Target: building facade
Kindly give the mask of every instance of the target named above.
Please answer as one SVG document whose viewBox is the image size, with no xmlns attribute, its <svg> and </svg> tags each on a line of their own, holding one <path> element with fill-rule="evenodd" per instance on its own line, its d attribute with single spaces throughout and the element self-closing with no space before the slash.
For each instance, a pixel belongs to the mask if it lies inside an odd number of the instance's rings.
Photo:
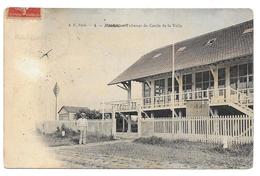
<svg viewBox="0 0 260 176">
<path fill-rule="evenodd" d="M 69 121 L 76 120 L 75 118 L 75 114 L 78 113 L 82 112 L 80 111 L 84 111 L 88 112 L 90 110 L 86 107 L 82 107 L 68 106 L 62 106 L 60 110 L 58 112 L 60 122 L 61 121 Z"/>
<path fill-rule="evenodd" d="M 251 20 L 216 31 L 205 34 L 154 50 L 144 55 L 140 59 L 121 74 L 108 84 L 111 85 L 117 85 L 128 93 L 128 99 L 121 101 L 107 102 L 106 105 L 110 105 L 112 110 L 106 113 L 112 113 L 112 118 L 119 115 L 123 120 L 123 127 L 125 127 L 124 123 L 128 123 L 128 131 L 131 131 L 131 116 L 136 115 L 140 118 L 180 117 L 195 116 L 243 115 L 253 116 L 253 96 L 254 92 L 253 85 L 253 20 Z M 139 82 L 142 86 L 142 96 L 138 99 L 132 99 L 131 93 L 132 81 Z"/>
</svg>

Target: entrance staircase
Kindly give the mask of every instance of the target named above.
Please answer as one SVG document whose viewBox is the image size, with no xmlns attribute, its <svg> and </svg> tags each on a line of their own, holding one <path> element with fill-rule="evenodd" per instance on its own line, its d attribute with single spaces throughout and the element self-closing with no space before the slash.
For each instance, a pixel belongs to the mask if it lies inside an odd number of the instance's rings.
<svg viewBox="0 0 260 176">
<path fill-rule="evenodd" d="M 252 117 L 253 115 L 253 109 L 249 107 L 249 102 L 252 101 L 250 97 L 244 93 L 240 92 L 239 91 L 232 88 L 230 88 L 230 95 L 229 102 L 229 106 L 231 106 L 236 109 L 245 114 Z"/>
</svg>

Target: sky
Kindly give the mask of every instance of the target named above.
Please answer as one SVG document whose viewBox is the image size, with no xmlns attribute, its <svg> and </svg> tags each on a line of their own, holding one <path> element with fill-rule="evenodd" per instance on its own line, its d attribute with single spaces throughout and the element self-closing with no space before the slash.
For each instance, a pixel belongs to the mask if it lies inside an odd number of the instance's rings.
<svg viewBox="0 0 260 176">
<path fill-rule="evenodd" d="M 207 9 L 209 10 L 193 9 L 152 9 L 148 10 L 138 9 L 61 9 L 42 9 L 42 17 L 39 19 L 25 19 L 21 20 L 9 19 L 5 19 L 5 104 L 6 108 L 12 107 L 9 114 L 20 117 L 18 122 L 31 119 L 40 120 L 54 120 L 55 112 L 55 97 L 53 93 L 53 88 L 56 81 L 61 89 L 58 96 L 58 108 L 64 105 L 73 106 L 81 106 L 98 109 L 100 108 L 100 103 L 109 101 L 126 99 L 127 95 L 125 91 L 116 86 L 106 85 L 143 55 L 152 50 L 158 48 L 199 35 L 253 19 L 252 12 L 248 9 Z M 139 83 L 134 83 L 133 94 L 133 98 L 141 97 L 141 88 Z M 105 24 L 127 24 L 130 26 L 117 28 L 109 27 L 104 27 Z M 48 51 L 52 49 L 47 57 L 40 58 L 44 52 Z M 164 24 L 171 25 L 171 27 L 157 27 Z M 135 26 L 146 24 L 149 27 L 137 27 Z M 173 23 L 176 27 L 172 27 Z"/>
</svg>

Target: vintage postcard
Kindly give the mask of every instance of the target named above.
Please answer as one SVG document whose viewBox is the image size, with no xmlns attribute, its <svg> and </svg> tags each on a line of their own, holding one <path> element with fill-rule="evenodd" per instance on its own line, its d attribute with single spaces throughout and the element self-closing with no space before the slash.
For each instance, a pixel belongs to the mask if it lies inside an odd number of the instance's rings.
<svg viewBox="0 0 260 176">
<path fill-rule="evenodd" d="M 4 162 L 6 168 L 120 168 L 221 169 L 247 169 L 253 167 L 254 120 L 254 88 L 253 35 L 254 31 L 253 12 L 249 9 L 64 9 L 22 8 L 13 7 L 6 9 L 4 16 Z"/>
</svg>

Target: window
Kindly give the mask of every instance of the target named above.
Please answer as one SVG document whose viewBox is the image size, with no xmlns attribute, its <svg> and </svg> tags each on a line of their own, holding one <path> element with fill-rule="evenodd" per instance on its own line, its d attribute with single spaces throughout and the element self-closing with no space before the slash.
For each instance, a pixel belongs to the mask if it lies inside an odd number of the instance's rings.
<svg viewBox="0 0 260 176">
<path fill-rule="evenodd" d="M 154 94 L 155 96 L 159 96 L 164 94 L 165 92 L 165 79 L 161 79 L 159 80 L 155 80 L 155 88 L 154 92 L 155 90 Z"/>
<path fill-rule="evenodd" d="M 153 58 L 156 58 L 162 55 L 162 53 L 159 53 L 155 55 L 154 54 Z"/>
<path fill-rule="evenodd" d="M 144 97 L 150 97 L 151 95 L 151 89 L 148 84 L 149 83 L 144 83 Z M 152 83 L 150 82 L 149 82 L 150 84 Z"/>
<path fill-rule="evenodd" d="M 202 72 L 199 72 L 195 74 L 195 84 L 196 90 L 202 90 L 202 81 L 203 83 L 202 78 Z"/>
<path fill-rule="evenodd" d="M 249 63 L 248 66 L 248 88 L 253 88 L 253 63 Z"/>
<path fill-rule="evenodd" d="M 167 93 L 170 94 L 172 93 L 172 78 L 168 78 L 168 84 Z"/>
<path fill-rule="evenodd" d="M 174 87 L 174 91 L 175 93 L 179 93 L 179 85 L 176 78 L 175 77 Z"/>
<path fill-rule="evenodd" d="M 253 31 L 253 28 L 248 28 L 244 30 L 242 34 L 243 35 L 250 33 L 254 32 Z"/>
<path fill-rule="evenodd" d="M 205 71 L 203 72 L 199 72 L 195 74 L 195 86 L 196 90 L 207 90 L 209 88 L 213 88 L 214 84 L 213 76 L 211 72 L 209 71 Z"/>
<path fill-rule="evenodd" d="M 237 65 L 230 67 L 230 86 L 235 89 L 243 89 L 252 88 L 253 86 L 253 64 L 251 63 L 247 63 L 249 64 L 243 64 Z"/>
<path fill-rule="evenodd" d="M 183 75 L 183 91 L 191 91 L 192 89 L 192 74 L 186 74 L 188 75 Z"/>
<path fill-rule="evenodd" d="M 244 65 L 239 65 L 239 81 L 238 88 L 241 89 L 246 89 L 247 87 L 247 72 L 248 74 L 247 70 L 247 66 L 249 65 L 245 64 L 242 64 Z"/>
<path fill-rule="evenodd" d="M 211 46 L 216 40 L 216 38 L 212 38 L 214 39 L 210 39 L 205 45 L 207 46 Z"/>
<path fill-rule="evenodd" d="M 186 49 L 185 45 L 184 47 L 180 47 L 177 51 L 177 52 L 181 52 L 185 50 Z"/>
<path fill-rule="evenodd" d="M 225 74 L 226 76 L 225 72 L 225 68 L 222 68 L 218 69 L 218 87 L 220 88 L 224 88 L 225 86 Z"/>
</svg>

